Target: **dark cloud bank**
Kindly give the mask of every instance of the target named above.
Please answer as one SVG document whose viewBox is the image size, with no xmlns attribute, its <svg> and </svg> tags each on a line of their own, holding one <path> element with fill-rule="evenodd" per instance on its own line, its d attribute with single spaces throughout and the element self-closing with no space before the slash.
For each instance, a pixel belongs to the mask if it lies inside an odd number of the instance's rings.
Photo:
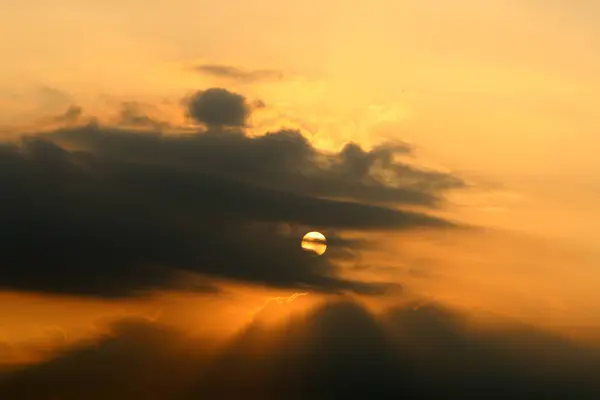
<svg viewBox="0 0 600 400">
<path fill-rule="evenodd" d="M 312 257 L 300 251 L 298 235 L 282 235 L 281 224 L 319 229 L 331 234 L 341 230 L 456 228 L 454 223 L 421 213 L 397 210 L 396 205 L 416 205 L 433 208 L 439 205 L 444 191 L 464 185 L 459 179 L 448 174 L 419 170 L 394 160 L 395 153 L 411 153 L 407 145 L 382 146 L 368 152 L 351 143 L 337 154 L 325 154 L 317 150 L 296 131 L 282 130 L 251 139 L 242 129 L 251 110 L 243 96 L 221 89 L 211 89 L 197 93 L 187 100 L 189 117 L 198 123 L 197 134 L 163 134 L 157 128 L 140 130 L 108 127 L 95 123 L 25 136 L 17 143 L 0 144 L 0 288 L 109 297 L 132 295 L 144 290 L 178 287 L 177 279 L 181 271 L 283 287 L 332 292 L 349 290 L 361 293 L 379 293 L 384 287 L 338 278 L 333 260 L 348 253 L 353 244 L 334 240 L 327 257 Z M 128 121 L 137 121 L 136 109 L 129 106 L 123 112 Z M 81 109 L 72 107 L 67 114 L 81 114 Z"/>
<path fill-rule="evenodd" d="M 597 379 L 600 362 L 600 352 L 575 346 L 563 340 L 526 327 L 516 327 L 501 334 L 469 329 L 463 317 L 433 305 L 420 308 L 404 307 L 393 309 L 377 319 L 359 305 L 351 302 L 339 302 L 322 305 L 305 316 L 274 327 L 267 327 L 256 321 L 222 347 L 206 339 L 192 339 L 158 324 L 132 320 L 119 321 L 112 326 L 112 333 L 97 345 L 75 348 L 48 362 L 5 375 L 0 380 L 0 397 L 12 399 L 188 399 L 404 399 L 489 398 L 512 399 L 596 399 L 600 394 L 600 383 Z"/>
</svg>

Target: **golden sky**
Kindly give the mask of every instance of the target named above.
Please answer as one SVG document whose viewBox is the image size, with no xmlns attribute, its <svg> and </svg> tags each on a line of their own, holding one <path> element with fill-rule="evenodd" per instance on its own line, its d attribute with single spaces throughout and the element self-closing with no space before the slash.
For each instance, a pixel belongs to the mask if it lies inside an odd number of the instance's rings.
<svg viewBox="0 0 600 400">
<path fill-rule="evenodd" d="M 104 108 L 112 100 L 175 100 L 188 90 L 207 85 L 207 78 L 192 71 L 194 64 L 232 65 L 251 70 L 280 70 L 285 79 L 254 83 L 219 82 L 269 103 L 280 118 L 310 130 L 323 145 L 338 145 L 350 139 L 370 144 L 391 137 L 411 141 L 444 165 L 505 186 L 526 198 L 516 202 L 500 197 L 494 202 L 507 203 L 517 212 L 534 213 L 530 220 L 509 213 L 500 219 L 542 233 L 556 229 L 569 232 L 569 237 L 598 243 L 586 226 L 590 213 L 597 213 L 594 200 L 600 187 L 592 172 L 599 167 L 594 148 L 598 126 L 594 96 L 600 86 L 597 70 L 600 60 L 597 49 L 600 32 L 592 17 L 598 6 L 593 1 L 447 1 L 299 2 L 195 2 L 180 1 L 175 8 L 168 1 L 135 2 L 64 1 L 53 3 L 28 0 L 3 4 L 0 50 L 4 61 L 0 67 L 0 100 L 7 111 L 0 120 L 6 125 L 18 119 L 61 109 L 72 102 Z M 568 223 L 546 223 L 553 215 Z M 476 218 L 489 218 L 483 211 Z"/>
<path fill-rule="evenodd" d="M 408 293 L 466 311 L 502 315 L 562 333 L 597 337 L 600 314 L 600 237 L 595 223 L 600 217 L 600 159 L 596 154 L 600 124 L 596 98 L 600 88 L 600 3 L 592 0 L 467 0 L 275 1 L 57 0 L 5 0 L 0 6 L 0 137 L 10 139 L 66 123 L 55 118 L 72 106 L 82 107 L 84 117 L 96 117 L 102 124 L 117 126 L 124 103 L 134 104 L 154 120 L 165 121 L 173 131 L 191 130 L 181 100 L 213 86 L 244 95 L 253 109 L 245 132 L 252 137 L 284 128 L 299 131 L 323 155 L 338 152 L 350 141 L 370 149 L 389 142 L 407 142 L 415 152 L 412 162 L 460 177 L 469 187 L 444 193 L 447 203 L 434 214 L 484 229 L 485 233 L 407 231 L 399 233 L 363 232 L 358 228 L 352 233 L 377 245 L 366 248 L 344 276 L 402 283 Z M 211 303 L 210 296 L 159 290 L 146 297 L 121 299 L 89 298 L 72 293 L 49 293 L 5 285 L 0 297 L 0 340 L 20 349 L 11 362 L 35 360 L 42 352 L 30 344 L 46 342 L 57 348 L 97 335 L 96 320 L 134 314 L 155 321 L 167 306 L 174 325 L 196 332 L 195 309 L 211 309 L 198 319 L 222 326 L 230 333 L 242 327 L 271 299 L 302 293 L 302 305 L 327 297 L 297 288 L 277 292 L 265 282 L 225 283 L 234 295 Z M 376 264 L 378 268 L 361 270 L 361 266 Z M 243 316 L 227 317 L 230 309 Z M 388 296 L 383 303 L 396 301 Z"/>
</svg>

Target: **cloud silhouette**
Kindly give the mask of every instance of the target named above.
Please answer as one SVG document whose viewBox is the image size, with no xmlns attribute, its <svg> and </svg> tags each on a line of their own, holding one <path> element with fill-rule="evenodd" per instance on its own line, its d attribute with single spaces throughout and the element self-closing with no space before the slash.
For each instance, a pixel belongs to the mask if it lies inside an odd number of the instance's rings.
<svg viewBox="0 0 600 400">
<path fill-rule="evenodd" d="M 221 88 L 213 88 L 203 91 L 199 91 L 190 97 L 188 105 L 188 115 L 195 121 L 210 127 L 242 127 L 245 123 L 250 111 L 245 97 Z"/>
<path fill-rule="evenodd" d="M 362 244 L 335 238 L 343 230 L 459 229 L 459 224 L 434 216 L 397 209 L 384 203 L 438 206 L 445 191 L 464 184 L 452 175 L 415 169 L 395 160 L 394 153 L 411 151 L 407 145 L 382 146 L 368 152 L 351 143 L 338 153 L 325 153 L 313 147 L 299 132 L 284 130 L 250 138 L 242 129 L 225 129 L 221 125 L 242 125 L 247 112 L 244 97 L 219 88 L 198 92 L 189 109 L 208 127 L 191 134 L 164 134 L 156 124 L 153 128 L 113 128 L 96 123 L 23 136 L 18 143 L 0 144 L 0 244 L 0 289 L 110 297 L 128 296 L 164 289 L 219 291 L 209 284 L 189 281 L 189 272 L 198 277 L 217 277 L 278 287 L 338 293 L 348 291 L 366 294 L 382 294 L 388 285 L 352 281 L 340 277 L 337 260 L 353 256 Z M 282 225 L 324 230 L 332 238 L 326 257 L 311 257 L 299 248 L 301 234 L 283 233 Z M 123 114 L 130 122 L 144 125 L 148 120 L 138 107 L 128 103 Z M 379 179 L 377 173 L 386 174 L 387 180 Z"/>
<path fill-rule="evenodd" d="M 345 228 L 360 229 L 399 229 L 415 227 L 452 227 L 451 223 L 437 218 L 380 207 L 322 199 L 275 190 L 162 164 L 137 162 L 86 152 L 68 151 L 44 138 L 24 138 L 19 146 L 0 146 L 0 182 L 4 189 L 1 195 L 0 222 L 5 228 L 0 231 L 3 249 L 0 253 L 0 288 L 108 296 L 122 296 L 144 290 L 170 287 L 181 270 L 284 287 L 297 287 L 334 291 L 347 289 L 368 292 L 374 290 L 370 286 L 331 277 L 335 270 L 330 258 L 309 257 L 299 249 L 299 238 L 279 233 L 276 224 L 291 223 L 333 230 Z M 331 242 L 333 256 L 336 242 Z"/>
<path fill-rule="evenodd" d="M 126 320 L 115 323 L 110 334 L 97 345 L 74 348 L 51 361 L 3 376 L 0 382 L 0 394 L 5 398 L 36 399 L 52 396 L 63 399 L 124 399 L 133 397 L 151 399 L 236 398 L 287 399 L 340 399 L 349 397 L 386 399 L 409 398 L 468 398 L 490 397 L 513 398 L 565 398 L 594 399 L 600 394 L 600 385 L 596 379 L 600 358 L 599 350 L 582 347 L 531 328 L 514 326 L 502 334 L 489 331 L 468 329 L 464 316 L 434 305 L 416 309 L 410 306 L 399 306 L 377 317 L 356 303 L 342 301 L 323 304 L 305 315 L 277 326 L 251 325 L 225 344 L 205 339 L 192 339 L 157 323 L 139 320 Z"/>
<path fill-rule="evenodd" d="M 466 184 L 460 178 L 448 173 L 419 169 L 394 159 L 399 154 L 409 154 L 413 151 L 407 144 L 385 144 L 368 151 L 353 143 L 349 143 L 338 153 L 326 153 L 314 148 L 300 132 L 292 130 L 282 130 L 255 137 L 247 136 L 244 131 L 211 129 L 194 135 L 164 135 L 158 131 L 141 135 L 134 131 L 111 128 L 101 128 L 91 125 L 77 128 L 59 130 L 44 136 L 49 139 L 92 151 L 99 156 L 117 158 L 134 162 L 155 163 L 181 168 L 198 170 L 216 176 L 309 196 L 342 199 L 380 204 L 407 204 L 434 207 L 442 203 L 444 193 L 450 190 L 465 188 Z"/>
</svg>

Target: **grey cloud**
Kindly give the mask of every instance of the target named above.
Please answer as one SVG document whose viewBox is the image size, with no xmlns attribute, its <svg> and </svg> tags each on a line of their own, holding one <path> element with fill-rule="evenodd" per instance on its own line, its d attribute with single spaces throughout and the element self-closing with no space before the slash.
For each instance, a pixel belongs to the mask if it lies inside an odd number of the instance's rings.
<svg viewBox="0 0 600 400">
<path fill-rule="evenodd" d="M 213 129 L 200 134 L 192 135 L 166 136 L 159 133 L 141 135 L 116 129 L 96 129 L 86 127 L 56 131 L 49 137 L 91 150 L 98 154 L 139 162 L 149 162 L 195 169 L 217 176 L 224 177 L 303 195 L 351 200 L 380 204 L 408 204 L 433 207 L 442 203 L 444 191 L 466 187 L 460 179 L 450 174 L 418 169 L 394 160 L 394 155 L 407 153 L 412 150 L 406 145 L 389 144 L 380 146 L 370 151 L 365 151 L 355 144 L 348 144 L 341 152 L 330 154 L 316 150 L 298 131 L 282 130 L 253 138 L 248 136 L 242 131 Z"/>
<path fill-rule="evenodd" d="M 190 97 L 188 105 L 188 115 L 193 119 L 210 127 L 243 127 L 249 115 L 250 110 L 245 97 L 221 88 L 212 88 L 204 91 L 199 91 Z"/>
<path fill-rule="evenodd" d="M 195 70 L 201 73 L 218 77 L 230 79 L 245 82 L 252 82 L 271 79 L 280 79 L 284 76 L 282 72 L 274 70 L 255 70 L 247 71 L 236 67 L 224 65 L 212 64 L 207 64 L 194 67 Z"/>
<path fill-rule="evenodd" d="M 447 186 L 444 182 L 455 177 L 406 168 L 393 157 L 396 152 L 411 152 L 406 145 L 383 146 L 368 152 L 353 144 L 336 154 L 326 154 L 314 148 L 299 132 L 282 130 L 253 138 L 241 130 L 210 127 L 189 135 L 165 135 L 158 129 L 108 128 L 96 123 L 23 137 L 20 143 L 0 145 L 0 283 L 0 289 L 10 289 L 109 297 L 133 295 L 155 289 L 182 288 L 181 277 L 187 273 L 306 290 L 333 292 L 352 291 L 367 294 L 382 294 L 389 285 L 357 282 L 339 278 L 336 260 L 355 256 L 362 243 L 339 240 L 335 234 L 342 230 L 455 229 L 461 226 L 441 218 L 375 204 L 388 202 L 436 207 Z M 199 94 L 200 102 L 190 104 L 190 110 L 202 110 L 200 122 L 233 121 L 244 98 L 221 89 L 210 89 Z M 280 227 L 289 224 L 323 231 L 332 238 L 326 257 L 312 257 L 299 249 L 300 233 L 284 233 Z M 140 123 L 138 107 L 125 108 L 126 116 Z M 375 169 L 392 178 L 390 183 L 378 180 Z M 196 290 L 213 292 L 218 289 L 196 284 Z"/>
<path fill-rule="evenodd" d="M 343 228 L 364 229 L 400 229 L 418 226 L 451 227 L 446 221 L 413 213 L 405 213 L 385 208 L 326 200 L 283 192 L 156 163 L 136 163 L 113 157 L 103 157 L 87 152 L 71 152 L 40 138 L 25 138 L 19 147 L 6 145 L 0 149 L 0 183 L 4 189 L 1 194 L 0 223 L 3 228 L 0 232 L 0 284 L 2 288 L 101 296 L 126 296 L 145 290 L 176 287 L 177 272 L 181 270 L 245 281 L 264 283 L 280 287 L 294 287 L 328 291 L 352 290 L 363 293 L 378 293 L 383 287 L 334 278 L 336 270 L 328 257 L 313 258 L 300 250 L 298 237 L 278 234 L 275 228 L 279 223 L 294 223 L 319 227 L 325 231 Z"/>
</svg>

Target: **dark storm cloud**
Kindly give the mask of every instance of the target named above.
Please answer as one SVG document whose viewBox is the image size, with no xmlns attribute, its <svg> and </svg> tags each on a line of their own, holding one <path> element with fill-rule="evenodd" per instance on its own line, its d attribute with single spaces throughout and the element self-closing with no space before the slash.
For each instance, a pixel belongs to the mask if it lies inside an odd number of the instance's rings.
<svg viewBox="0 0 600 400">
<path fill-rule="evenodd" d="M 243 127 L 249 115 L 250 109 L 245 97 L 221 88 L 212 88 L 205 91 L 199 91 L 190 97 L 188 105 L 188 114 L 192 119 L 209 127 Z"/>
<path fill-rule="evenodd" d="M 0 288 L 97 296 L 126 296 L 153 289 L 182 288 L 181 278 L 187 272 L 273 286 L 330 292 L 351 291 L 369 294 L 382 293 L 387 286 L 350 281 L 338 277 L 335 259 L 352 257 L 360 243 L 337 239 L 336 232 L 344 229 L 363 230 L 430 228 L 457 228 L 456 224 L 437 217 L 365 203 L 390 202 L 435 206 L 443 190 L 461 181 L 449 175 L 410 169 L 392 158 L 394 153 L 411 151 L 406 146 L 382 147 L 367 152 L 355 145 L 349 145 L 338 154 L 324 154 L 313 147 L 297 132 L 283 130 L 252 139 L 242 131 L 212 128 L 195 134 L 165 135 L 158 130 L 136 130 L 104 127 L 95 123 L 24 137 L 19 143 L 0 145 Z M 322 230 L 332 238 L 327 257 L 313 257 L 301 251 L 299 243 L 302 234 L 283 234 L 280 226 L 289 225 Z M 212 110 L 226 120 L 230 108 L 220 100 L 237 96 L 225 91 L 211 89 L 201 93 L 219 93 L 216 97 L 203 97 L 204 112 Z M 390 184 L 379 181 L 373 173 L 374 168 L 393 178 Z M 217 289 L 189 281 L 186 288 L 213 291 Z M 139 110 L 134 107 L 127 116 L 136 119 Z"/>
<path fill-rule="evenodd" d="M 113 334 L 96 346 L 76 348 L 49 362 L 4 376 L 0 383 L 1 398 L 38 399 L 44 396 L 65 399 L 128 399 L 133 397 L 148 399 L 243 398 L 270 399 L 360 399 L 503 398 L 519 399 L 548 398 L 596 399 L 600 394 L 597 372 L 600 367 L 600 352 L 528 327 L 514 326 L 502 333 L 469 329 L 464 317 L 436 306 L 396 308 L 377 318 L 355 303 L 329 303 L 302 317 L 271 328 L 255 322 L 222 347 L 207 339 L 192 340 L 159 324 L 145 321 L 126 320 L 113 325 Z"/>
<path fill-rule="evenodd" d="M 245 82 L 252 82 L 271 79 L 280 79 L 284 76 L 280 71 L 272 70 L 255 70 L 247 71 L 232 66 L 208 64 L 206 65 L 201 65 L 194 68 L 197 71 L 204 74 Z"/>
</svg>

